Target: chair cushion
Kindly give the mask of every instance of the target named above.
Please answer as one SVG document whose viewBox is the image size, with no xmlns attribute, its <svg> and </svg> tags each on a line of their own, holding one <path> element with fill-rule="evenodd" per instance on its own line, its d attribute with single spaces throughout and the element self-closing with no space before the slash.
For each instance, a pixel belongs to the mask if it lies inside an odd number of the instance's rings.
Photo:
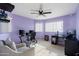
<svg viewBox="0 0 79 59">
<path fill-rule="evenodd" d="M 20 52 L 26 51 L 30 49 L 29 47 L 20 47 L 22 48 L 18 48 L 17 51 Z"/>
<path fill-rule="evenodd" d="M 26 47 L 26 44 L 24 43 L 19 43 L 21 44 L 16 44 L 16 46 L 17 48 Z"/>
<path fill-rule="evenodd" d="M 12 43 L 8 46 L 14 50 L 17 50 L 15 42 L 10 42 Z"/>
</svg>

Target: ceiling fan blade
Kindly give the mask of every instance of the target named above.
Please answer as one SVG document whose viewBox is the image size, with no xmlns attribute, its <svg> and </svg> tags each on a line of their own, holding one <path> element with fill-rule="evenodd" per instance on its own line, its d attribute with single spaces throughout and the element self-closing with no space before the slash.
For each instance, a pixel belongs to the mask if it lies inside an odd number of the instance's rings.
<svg viewBox="0 0 79 59">
<path fill-rule="evenodd" d="M 30 13 L 33 14 L 39 14 L 37 13 Z"/>
<path fill-rule="evenodd" d="M 53 12 L 43 12 L 43 14 L 51 14 Z"/>
<path fill-rule="evenodd" d="M 34 11 L 38 12 L 40 10 L 32 10 L 30 11 Z"/>
<path fill-rule="evenodd" d="M 43 4 L 40 4 L 40 6 L 39 10 L 42 11 L 43 9 Z"/>
</svg>

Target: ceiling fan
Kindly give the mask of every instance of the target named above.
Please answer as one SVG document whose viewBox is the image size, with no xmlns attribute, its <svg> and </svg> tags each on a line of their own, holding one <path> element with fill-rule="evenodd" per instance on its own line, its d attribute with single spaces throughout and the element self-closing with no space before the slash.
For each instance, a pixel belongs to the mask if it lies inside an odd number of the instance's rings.
<svg viewBox="0 0 79 59">
<path fill-rule="evenodd" d="M 48 12 L 44 10 L 43 11 L 43 6 L 44 5 L 40 4 L 39 10 L 30 10 L 34 12 L 30 14 L 35 14 L 39 15 L 46 16 L 46 14 L 51 14 L 53 12 L 48 11 Z"/>
</svg>

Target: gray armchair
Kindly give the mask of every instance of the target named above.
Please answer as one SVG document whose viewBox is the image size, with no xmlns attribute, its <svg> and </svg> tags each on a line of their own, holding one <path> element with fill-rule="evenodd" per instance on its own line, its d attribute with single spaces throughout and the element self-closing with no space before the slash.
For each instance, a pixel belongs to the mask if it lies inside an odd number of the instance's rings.
<svg viewBox="0 0 79 59">
<path fill-rule="evenodd" d="M 25 43 L 20 43 L 22 44 L 16 44 L 16 50 L 13 49 L 6 45 L 1 45 L 0 43 L 0 56 L 33 56 L 34 54 L 34 47 L 29 48 L 25 46 Z"/>
</svg>

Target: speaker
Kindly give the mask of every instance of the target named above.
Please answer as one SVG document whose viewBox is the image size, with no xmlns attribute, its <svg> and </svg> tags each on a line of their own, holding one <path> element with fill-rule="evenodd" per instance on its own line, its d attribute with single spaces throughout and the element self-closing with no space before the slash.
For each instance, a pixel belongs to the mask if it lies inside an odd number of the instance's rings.
<svg viewBox="0 0 79 59">
<path fill-rule="evenodd" d="M 15 7 L 15 6 L 9 3 L 0 3 L 0 9 L 4 10 L 5 11 L 12 12 Z"/>
<path fill-rule="evenodd" d="M 24 30 L 19 30 L 19 35 L 24 36 Z"/>
</svg>

